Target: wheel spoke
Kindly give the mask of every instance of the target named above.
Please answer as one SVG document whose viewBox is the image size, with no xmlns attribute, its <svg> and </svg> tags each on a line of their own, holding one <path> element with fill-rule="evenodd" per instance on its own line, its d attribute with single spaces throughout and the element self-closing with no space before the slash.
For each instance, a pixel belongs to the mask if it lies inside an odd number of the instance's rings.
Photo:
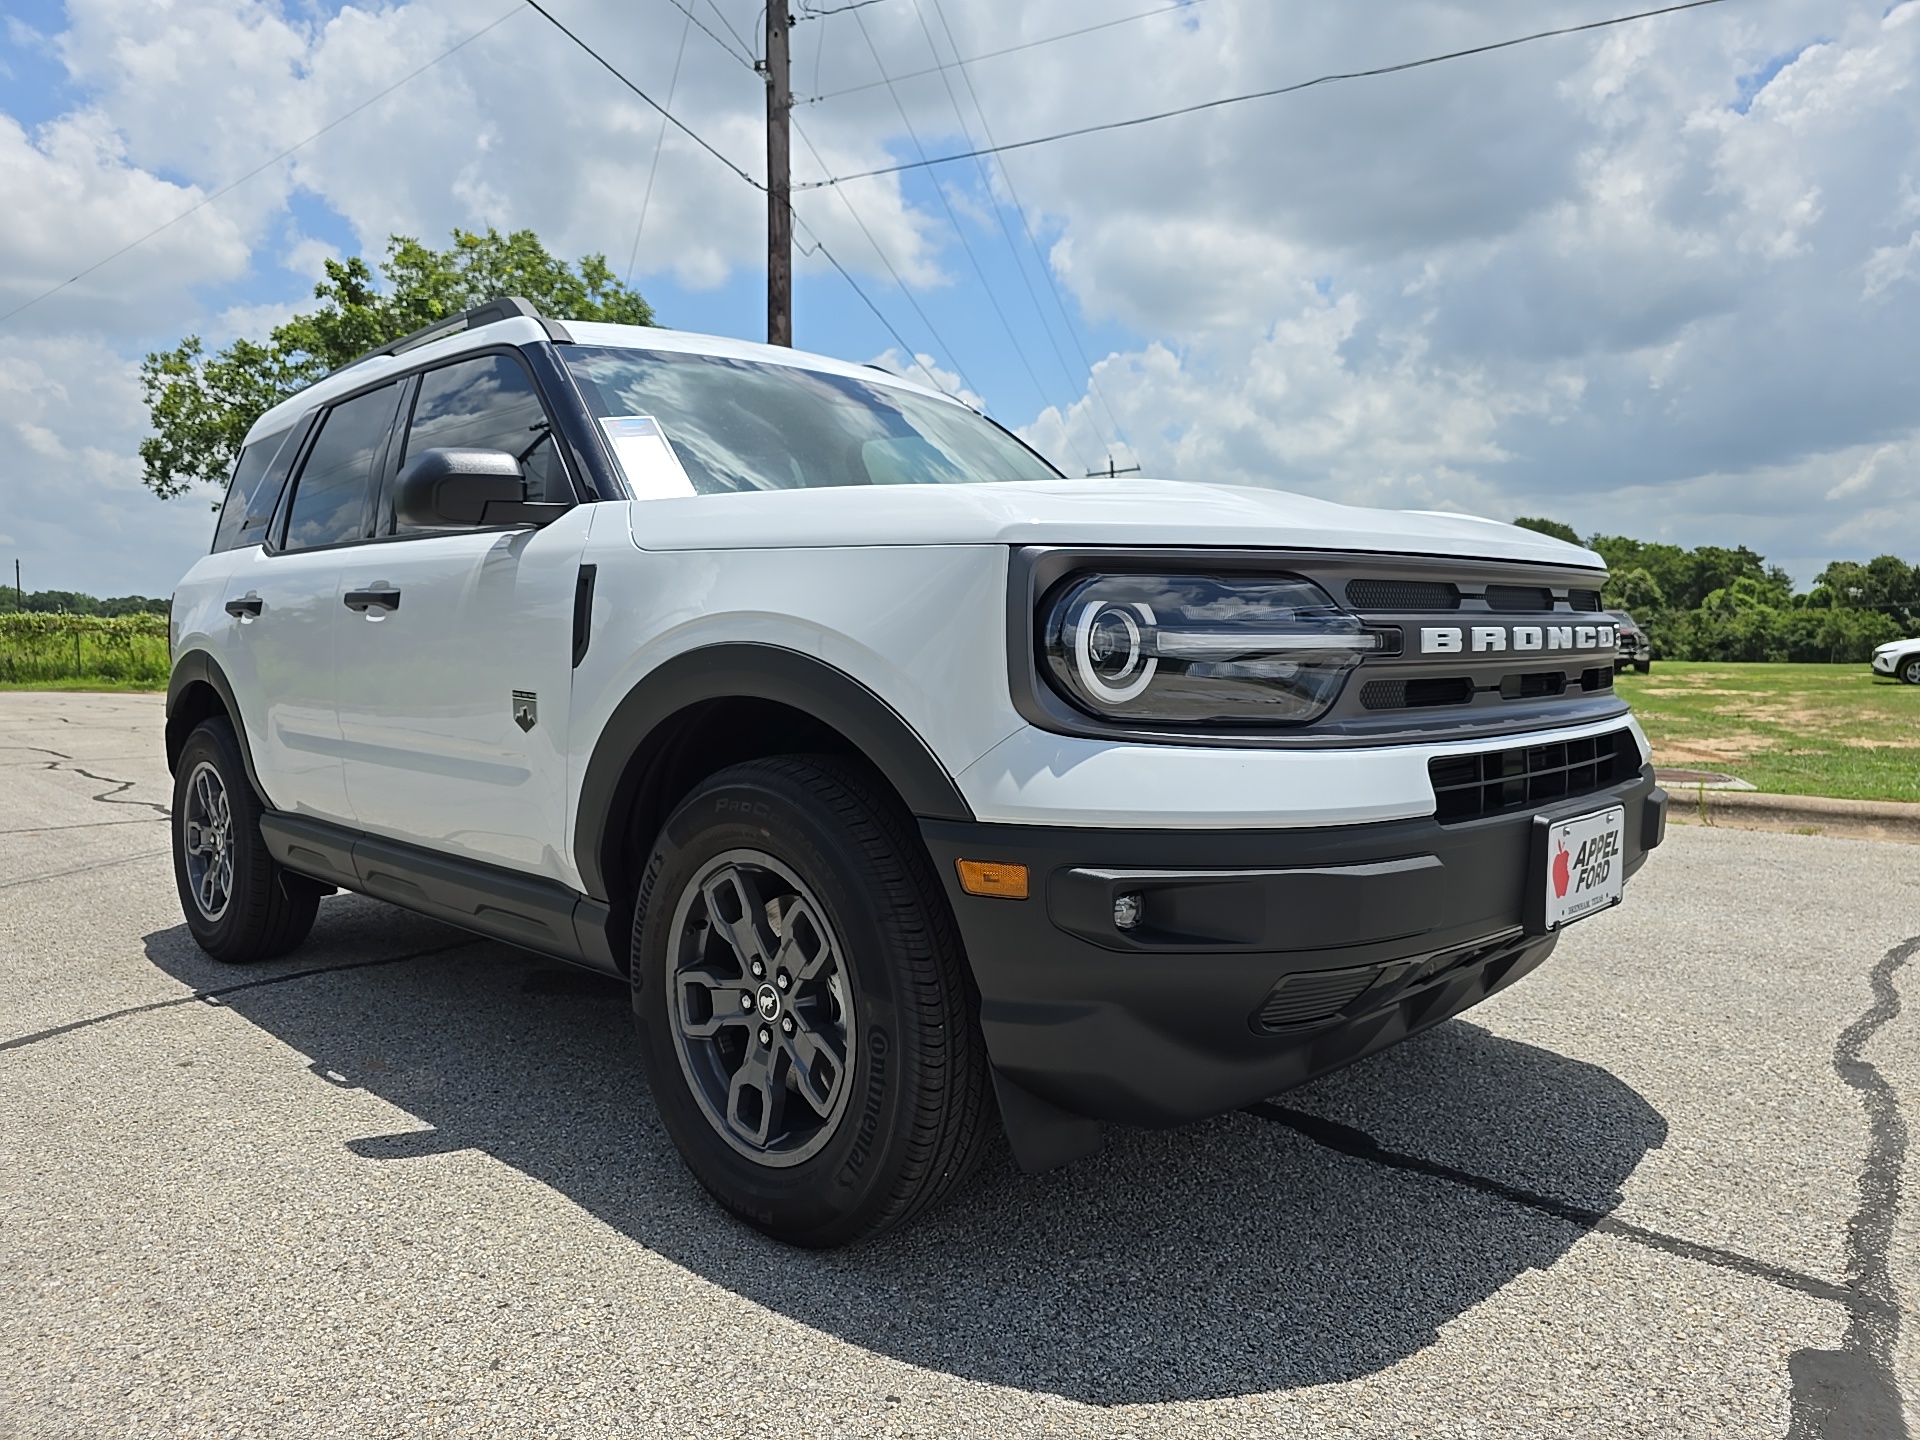
<svg viewBox="0 0 1920 1440">
<path fill-rule="evenodd" d="M 786 1088 L 778 1069 L 781 1052 L 760 1044 L 756 1037 L 739 1069 L 732 1076 L 729 1084 L 727 1120 L 736 1133 L 756 1147 L 765 1148 L 771 1138 L 781 1132 Z"/>
<path fill-rule="evenodd" d="M 802 897 L 795 897 L 783 917 L 783 932 L 775 962 L 794 976 L 797 985 L 818 979 L 833 959 L 834 952 L 826 937 L 825 929 L 810 903 Z"/>
<path fill-rule="evenodd" d="M 702 887 L 708 913 L 715 930 L 726 942 L 739 960 L 742 971 L 751 974 L 754 963 L 767 967 L 776 948 L 776 939 L 766 925 L 765 906 L 756 883 L 741 867 L 730 865 L 709 876 Z"/>
<path fill-rule="evenodd" d="M 796 1014 L 796 1031 L 780 1038 L 791 1059 L 796 1092 L 823 1118 L 829 1114 L 845 1074 L 845 1058 L 843 1052 L 826 1037 L 811 1028 L 804 1017 Z"/>
<path fill-rule="evenodd" d="M 711 1038 L 727 1027 L 746 1027 L 754 1024 L 756 1017 L 753 1011 L 751 990 L 738 980 L 721 977 L 705 971 L 683 970 L 675 974 L 680 1024 L 684 1034 L 696 1038 Z M 705 1007 L 697 1004 L 695 998 L 701 992 L 708 998 Z M 703 1007 L 707 1013 L 707 1019 L 698 1018 Z"/>
</svg>

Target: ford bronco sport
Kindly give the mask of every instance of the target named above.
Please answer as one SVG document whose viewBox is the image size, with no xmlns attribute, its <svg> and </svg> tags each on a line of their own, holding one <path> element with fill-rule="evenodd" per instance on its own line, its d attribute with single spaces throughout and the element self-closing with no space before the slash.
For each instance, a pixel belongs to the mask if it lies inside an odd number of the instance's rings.
<svg viewBox="0 0 1920 1440">
<path fill-rule="evenodd" d="M 655 329 L 553 321 L 510 299 L 456 317 L 367 355 L 265 413 L 246 438 L 211 548 L 175 592 L 167 729 L 177 881 L 190 932 L 218 960 L 252 962 L 299 945 L 329 889 L 347 888 L 630 981 L 641 1052 L 662 1119 L 698 1180 L 746 1223 L 803 1246 L 843 1244 L 903 1222 L 965 1178 L 997 1114 L 1019 1164 L 1039 1170 L 1089 1153 L 1106 1123 L 1170 1126 L 1268 1097 L 1454 1016 L 1543 963 L 1566 925 L 1611 905 L 1664 830 L 1645 739 L 1612 688 L 1616 638 L 1594 553 L 1531 532 L 1462 516 L 1359 509 L 1264 489 L 1126 479 L 1068 480 L 1007 432 L 945 395 L 874 369 L 797 352 Z"/>
</svg>

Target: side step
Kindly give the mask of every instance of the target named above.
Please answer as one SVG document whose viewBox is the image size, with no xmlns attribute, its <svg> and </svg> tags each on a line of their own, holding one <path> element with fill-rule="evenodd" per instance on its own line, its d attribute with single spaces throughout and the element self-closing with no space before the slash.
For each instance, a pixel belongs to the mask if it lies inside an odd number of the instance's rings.
<svg viewBox="0 0 1920 1440">
<path fill-rule="evenodd" d="M 607 934 L 608 906 L 558 883 L 376 837 L 307 817 L 268 812 L 259 821 L 263 839 L 276 861 L 296 873 L 369 895 L 500 940 L 614 975 L 622 974 Z"/>
</svg>

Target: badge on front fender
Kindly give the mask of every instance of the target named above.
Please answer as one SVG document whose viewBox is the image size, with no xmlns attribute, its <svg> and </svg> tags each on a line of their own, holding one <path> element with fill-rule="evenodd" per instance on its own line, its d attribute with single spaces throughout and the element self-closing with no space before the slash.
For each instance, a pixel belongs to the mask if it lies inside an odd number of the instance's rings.
<svg viewBox="0 0 1920 1440">
<path fill-rule="evenodd" d="M 1528 929 L 1534 933 L 1548 933 L 1619 903 L 1623 897 L 1625 861 L 1625 808 L 1614 806 L 1602 811 L 1568 818 L 1536 817 L 1532 844 Z"/>
</svg>

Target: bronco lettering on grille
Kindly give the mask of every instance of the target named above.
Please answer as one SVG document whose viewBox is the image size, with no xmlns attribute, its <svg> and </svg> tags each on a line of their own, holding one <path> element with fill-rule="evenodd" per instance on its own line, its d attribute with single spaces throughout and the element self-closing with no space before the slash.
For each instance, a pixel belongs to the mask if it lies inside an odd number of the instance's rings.
<svg viewBox="0 0 1920 1440">
<path fill-rule="evenodd" d="M 1420 631 L 1420 651 L 1424 654 L 1497 653 L 1509 651 L 1575 652 L 1614 649 L 1617 642 L 1616 627 L 1611 625 L 1541 626 L 1476 625 L 1471 627 L 1422 627 Z"/>
</svg>

